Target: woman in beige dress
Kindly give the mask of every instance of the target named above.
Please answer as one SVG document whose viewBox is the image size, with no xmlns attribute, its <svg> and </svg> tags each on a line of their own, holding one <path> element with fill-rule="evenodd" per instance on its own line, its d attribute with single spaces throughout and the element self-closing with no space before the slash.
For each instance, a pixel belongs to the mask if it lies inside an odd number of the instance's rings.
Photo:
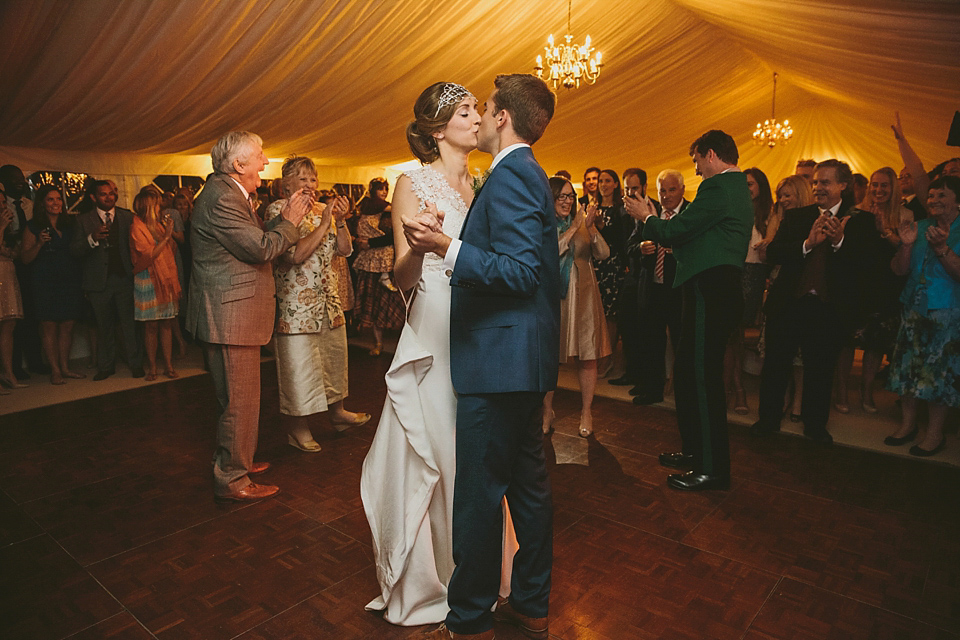
<svg viewBox="0 0 960 640">
<path fill-rule="evenodd" d="M 275 332 L 276 359 L 281 413 L 287 416 L 288 444 L 305 452 L 319 452 L 322 447 L 313 439 L 308 416 L 329 410 L 331 424 L 339 431 L 364 424 L 371 415 L 344 410 L 343 401 L 348 394 L 346 327 L 338 293 L 337 274 L 332 265 L 333 254 L 348 255 L 352 252 L 352 240 L 343 219 L 349 207 L 347 199 L 339 196 L 326 205 L 316 202 L 299 226 L 300 240 L 277 260 L 274 270 L 279 306 L 279 316 Z M 300 188 L 317 189 L 317 174 L 315 166 L 309 158 L 295 156 L 287 159 L 282 166 L 283 188 L 288 198 Z M 280 214 L 286 202 L 283 198 L 270 204 L 264 217 L 268 220 Z"/>
<path fill-rule="evenodd" d="M 23 317 L 23 306 L 14 264 L 14 260 L 19 256 L 20 244 L 19 234 L 11 228 L 15 213 L 8 208 L 5 192 L 0 184 L 0 395 L 8 395 L 10 389 L 27 387 L 18 382 L 13 371 L 13 331 L 17 320 Z"/>
<path fill-rule="evenodd" d="M 611 253 L 608 246 L 594 224 L 597 212 L 596 205 L 590 204 L 573 213 L 576 193 L 571 183 L 563 177 L 552 177 L 549 181 L 553 192 L 558 223 L 562 285 L 567 281 L 566 292 L 561 302 L 560 362 L 566 362 L 570 357 L 577 360 L 578 376 L 582 399 L 582 406 L 579 430 L 580 437 L 588 437 L 593 433 L 592 418 L 592 403 L 598 376 L 597 361 L 611 354 L 612 350 L 598 285 L 594 272 L 592 261 L 605 259 Z M 553 392 L 548 392 L 544 398 L 543 433 L 551 433 L 554 414 L 552 407 Z"/>
</svg>

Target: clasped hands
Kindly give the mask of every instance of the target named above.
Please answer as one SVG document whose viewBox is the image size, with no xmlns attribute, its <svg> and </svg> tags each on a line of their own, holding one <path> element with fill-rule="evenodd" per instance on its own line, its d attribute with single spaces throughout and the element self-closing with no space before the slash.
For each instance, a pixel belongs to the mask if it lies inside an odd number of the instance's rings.
<svg viewBox="0 0 960 640">
<path fill-rule="evenodd" d="M 290 222 L 295 226 L 298 226 L 307 212 L 311 210 L 313 203 L 313 191 L 306 188 L 301 188 L 288 198 L 280 214 L 282 218 Z"/>
<path fill-rule="evenodd" d="M 840 244 L 844 237 L 844 229 L 850 218 L 849 216 L 839 219 L 828 214 L 821 214 L 814 222 L 811 228 L 806 242 L 808 250 L 811 250 L 829 238 L 832 246 L 836 246 Z"/>
<path fill-rule="evenodd" d="M 940 253 L 947 248 L 948 233 L 935 224 L 933 224 L 925 231 L 925 237 L 934 253 Z M 909 246 L 914 244 L 918 238 L 918 227 L 916 222 L 911 220 L 903 220 L 899 226 L 899 234 L 903 246 Z"/>
<path fill-rule="evenodd" d="M 421 256 L 430 251 L 444 256 L 452 238 L 444 235 L 442 226 L 444 214 L 438 210 L 433 203 L 427 202 L 422 210 L 412 216 L 401 216 L 401 221 L 405 238 L 413 253 Z"/>
<path fill-rule="evenodd" d="M 633 218 L 640 221 L 645 222 L 648 217 L 657 215 L 656 210 L 652 203 L 647 198 L 642 199 L 630 197 L 625 197 L 623 200 L 625 212 Z"/>
</svg>

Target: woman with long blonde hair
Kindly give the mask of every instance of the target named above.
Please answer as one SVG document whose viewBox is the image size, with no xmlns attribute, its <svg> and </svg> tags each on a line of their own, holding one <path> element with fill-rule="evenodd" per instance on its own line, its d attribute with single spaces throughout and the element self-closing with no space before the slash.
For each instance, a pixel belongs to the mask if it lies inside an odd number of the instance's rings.
<svg viewBox="0 0 960 640">
<path fill-rule="evenodd" d="M 790 210 L 806 206 L 813 203 L 812 187 L 808 179 L 800 175 L 791 175 L 779 182 L 775 192 L 776 199 L 773 213 L 770 217 L 764 239 L 756 248 L 765 255 L 766 246 L 773 240 L 786 213 Z M 803 376 L 802 361 L 798 353 L 794 360 L 792 394 L 789 386 L 785 400 L 785 407 L 789 408 L 791 422 L 799 422 L 801 418 L 800 414 L 803 388 Z M 761 323 L 760 339 L 758 349 L 762 357 L 764 351 L 765 319 Z M 779 266 L 773 269 L 770 276 L 770 283 L 775 279 L 779 271 Z"/>
<path fill-rule="evenodd" d="M 144 323 L 144 343 L 148 366 L 145 379 L 152 382 L 157 376 L 157 364 L 156 360 L 158 341 L 164 363 L 166 376 L 171 379 L 179 377 L 172 364 L 172 327 L 178 313 L 181 288 L 173 248 L 174 225 L 170 218 L 161 214 L 161 196 L 152 189 L 145 188 L 134 199 L 135 216 L 131 228 L 130 248 L 134 274 L 134 319 Z"/>
<path fill-rule="evenodd" d="M 875 413 L 877 409 L 873 396 L 873 386 L 885 353 L 891 356 L 900 323 L 900 308 L 899 297 L 906 279 L 896 276 L 891 269 L 891 261 L 901 243 L 899 232 L 901 222 L 913 223 L 913 212 L 903 206 L 898 174 L 890 167 L 884 167 L 872 172 L 866 194 L 858 209 L 873 213 L 876 233 L 869 238 L 876 261 L 862 284 L 862 308 L 865 316 L 854 333 L 851 343 L 845 346 L 839 356 L 836 375 L 837 387 L 836 409 L 842 413 L 848 412 L 848 381 L 852 367 L 856 347 L 863 350 L 861 392 L 861 406 L 866 413 Z"/>
</svg>

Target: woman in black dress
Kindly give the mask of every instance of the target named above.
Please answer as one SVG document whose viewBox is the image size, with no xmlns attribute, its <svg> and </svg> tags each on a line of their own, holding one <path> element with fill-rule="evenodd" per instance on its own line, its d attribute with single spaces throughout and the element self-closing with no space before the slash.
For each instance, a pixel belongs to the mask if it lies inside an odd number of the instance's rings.
<svg viewBox="0 0 960 640">
<path fill-rule="evenodd" d="M 619 292 L 625 279 L 627 266 L 626 243 L 634 226 L 634 221 L 623 209 L 622 190 L 619 175 L 613 169 L 605 169 L 600 172 L 598 186 L 598 210 L 594 227 L 599 230 L 610 250 L 609 258 L 594 261 L 594 268 L 599 288 L 611 346 L 616 354 L 616 347 L 619 336 L 616 323 L 617 303 Z M 613 366 L 613 356 L 606 367 L 601 366 L 601 375 L 607 375 Z"/>
<path fill-rule="evenodd" d="M 40 322 L 41 338 L 44 351 L 51 367 L 51 383 L 57 385 L 65 384 L 65 378 L 85 378 L 83 374 L 72 371 L 69 367 L 69 358 L 72 345 L 72 334 L 74 322 L 81 317 L 83 297 L 81 285 L 81 266 L 79 261 L 69 250 L 70 244 L 78 228 L 74 218 L 64 212 L 64 199 L 59 189 L 51 185 L 44 185 L 38 189 L 34 201 L 33 216 L 24 232 L 22 244 L 22 261 L 30 267 L 36 315 Z"/>
</svg>

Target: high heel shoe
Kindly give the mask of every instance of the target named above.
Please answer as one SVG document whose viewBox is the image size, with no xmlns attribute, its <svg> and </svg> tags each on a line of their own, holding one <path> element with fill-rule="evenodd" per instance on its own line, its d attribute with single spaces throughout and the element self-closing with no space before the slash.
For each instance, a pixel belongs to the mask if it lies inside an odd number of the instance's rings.
<svg viewBox="0 0 960 640">
<path fill-rule="evenodd" d="M 30 385 L 20 383 L 15 377 L 11 379 L 0 378 L 0 387 L 7 389 L 19 389 L 26 388 Z"/>
<path fill-rule="evenodd" d="M 305 442 L 301 442 L 291 434 L 288 434 L 288 444 L 302 451 L 312 453 L 321 451 L 321 446 L 313 439 Z"/>
<path fill-rule="evenodd" d="M 946 445 L 946 439 L 943 435 L 940 442 L 933 450 L 926 450 L 917 445 L 912 446 L 909 451 L 910 455 L 921 457 L 930 457 L 936 455 L 944 449 Z"/>
<path fill-rule="evenodd" d="M 371 414 L 363 412 L 357 412 L 353 420 L 339 421 L 331 420 L 331 424 L 338 432 L 342 432 L 352 427 L 361 426 L 370 420 Z"/>
<path fill-rule="evenodd" d="M 906 436 L 901 437 L 887 436 L 884 440 L 884 444 L 888 446 L 899 446 L 911 442 L 918 436 L 919 428 L 915 426 Z"/>
</svg>

